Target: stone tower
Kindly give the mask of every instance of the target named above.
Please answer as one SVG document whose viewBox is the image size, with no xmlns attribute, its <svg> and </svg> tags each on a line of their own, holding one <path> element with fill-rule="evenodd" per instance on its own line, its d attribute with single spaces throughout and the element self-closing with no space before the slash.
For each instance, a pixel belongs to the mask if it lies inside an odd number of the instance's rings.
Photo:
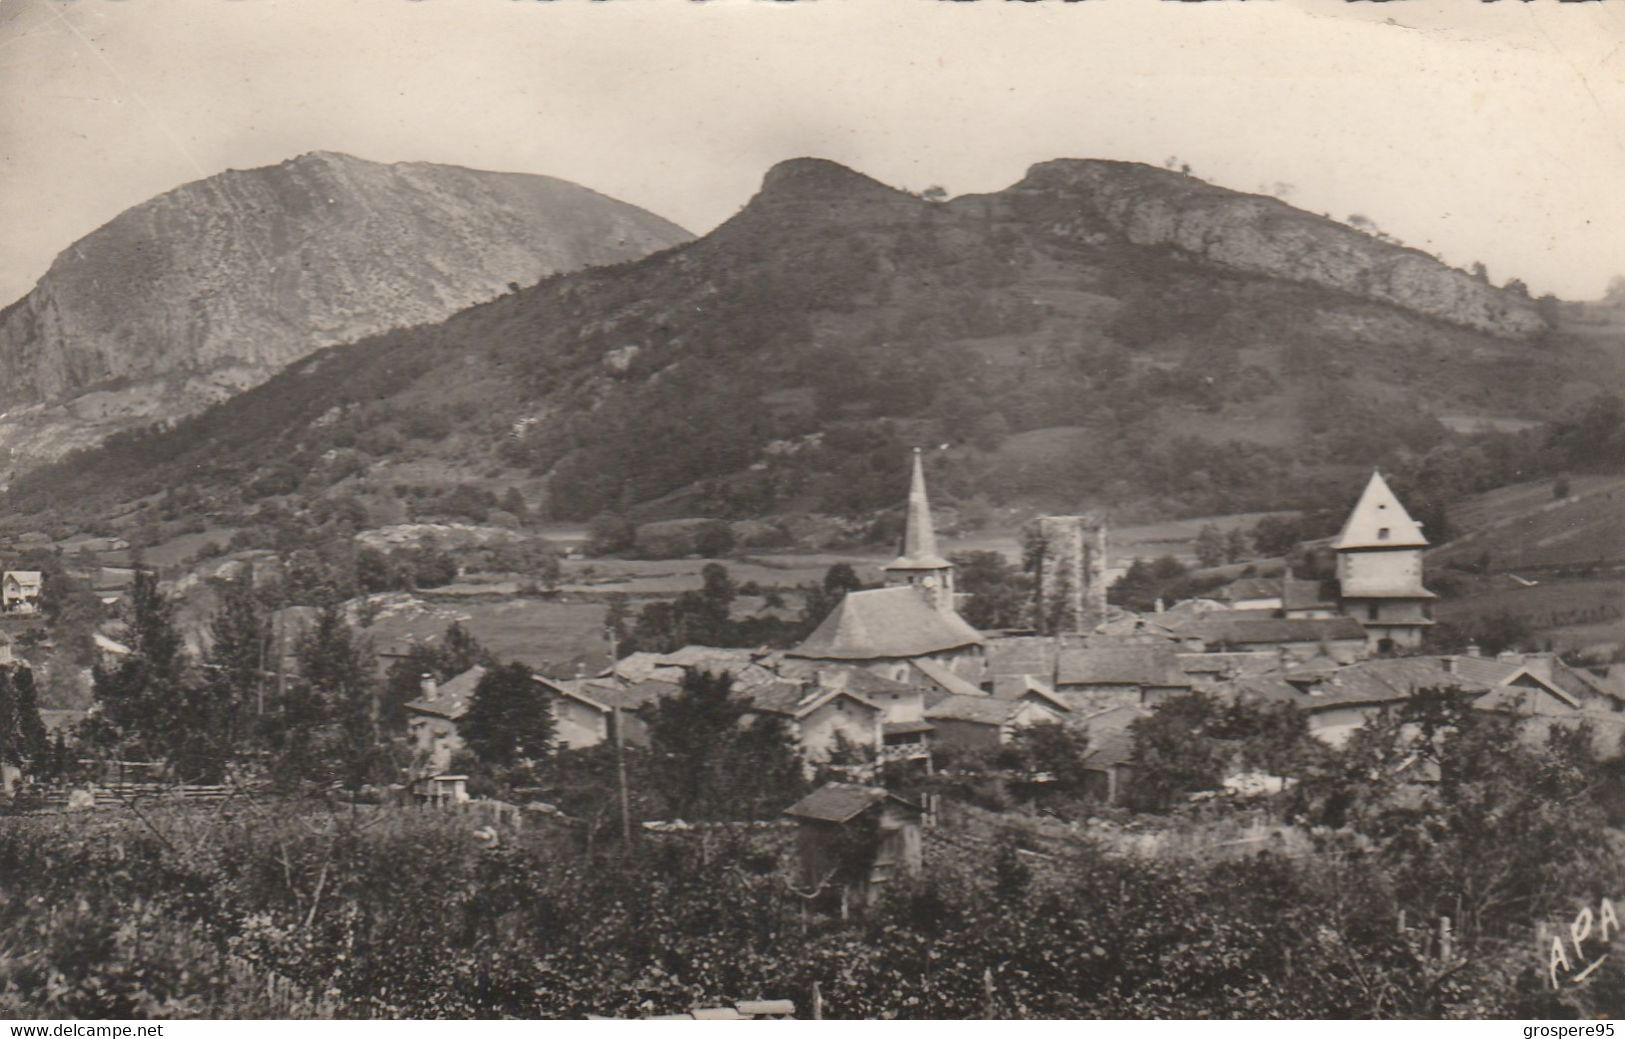
<svg viewBox="0 0 1625 1039">
<path fill-rule="evenodd" d="M 921 452 L 917 447 L 914 451 L 913 467 L 902 550 L 898 558 L 883 568 L 887 585 L 909 585 L 917 588 L 932 606 L 945 613 L 955 613 L 954 565 L 939 555 L 925 485 Z"/>
<path fill-rule="evenodd" d="M 1087 633 L 1104 620 L 1106 609 L 1105 561 L 1106 557 L 1106 524 L 1100 516 L 1090 514 L 1079 516 L 1045 516 L 1037 521 L 1038 544 L 1034 547 L 1039 554 L 1035 595 L 1034 625 L 1044 634 Z"/>
<path fill-rule="evenodd" d="M 1371 648 L 1378 653 L 1420 647 L 1426 628 L 1433 624 L 1430 605 L 1435 596 L 1423 585 L 1423 550 L 1429 545 L 1419 523 L 1413 520 L 1380 474 L 1375 471 L 1332 546 L 1336 553 L 1340 609 L 1366 627 Z"/>
</svg>

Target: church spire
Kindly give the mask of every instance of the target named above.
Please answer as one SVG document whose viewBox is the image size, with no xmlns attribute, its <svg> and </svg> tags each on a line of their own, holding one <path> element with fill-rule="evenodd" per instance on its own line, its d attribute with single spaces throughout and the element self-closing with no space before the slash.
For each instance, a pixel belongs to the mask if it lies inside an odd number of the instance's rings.
<svg viewBox="0 0 1625 1039">
<path fill-rule="evenodd" d="M 901 555 L 884 568 L 888 584 L 906 584 L 915 586 L 939 609 L 949 612 L 954 610 L 953 565 L 939 555 L 925 484 L 921 451 L 915 448 Z"/>
<path fill-rule="evenodd" d="M 946 566 L 946 562 L 938 556 L 936 540 L 924 479 L 922 453 L 918 447 L 913 451 L 913 467 L 901 556 L 897 563 L 908 563 L 918 566 Z"/>
</svg>

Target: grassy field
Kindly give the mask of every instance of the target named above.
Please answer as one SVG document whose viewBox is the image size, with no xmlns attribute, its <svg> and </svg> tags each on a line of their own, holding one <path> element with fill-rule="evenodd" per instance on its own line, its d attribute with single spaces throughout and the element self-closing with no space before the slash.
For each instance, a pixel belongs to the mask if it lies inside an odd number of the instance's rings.
<svg viewBox="0 0 1625 1039">
<path fill-rule="evenodd" d="M 501 661 L 518 661 L 556 673 L 572 671 L 578 661 L 590 672 L 608 664 L 608 647 L 602 631 L 606 607 L 599 601 L 552 601 L 534 598 L 450 599 L 434 597 L 391 596 L 387 605 L 364 630 L 380 651 L 395 650 L 411 644 L 436 641 L 453 622 L 460 623 Z"/>
<path fill-rule="evenodd" d="M 1459 596 L 1439 602 L 1434 613 L 1439 621 L 1466 626 L 1474 621 L 1506 615 L 1521 618 L 1537 631 L 1542 646 L 1549 640 L 1554 651 L 1574 650 L 1609 655 L 1625 644 L 1625 578 L 1555 579 L 1526 586 L 1505 575 L 1472 579 Z"/>
<path fill-rule="evenodd" d="M 1428 554 L 1430 564 L 1486 564 L 1491 572 L 1511 572 L 1594 567 L 1617 568 L 1625 563 L 1625 479 L 1596 477 L 1573 477 L 1569 497 L 1554 500 L 1549 481 L 1506 487 L 1471 500 L 1452 512 L 1452 519 L 1465 534 Z"/>
</svg>

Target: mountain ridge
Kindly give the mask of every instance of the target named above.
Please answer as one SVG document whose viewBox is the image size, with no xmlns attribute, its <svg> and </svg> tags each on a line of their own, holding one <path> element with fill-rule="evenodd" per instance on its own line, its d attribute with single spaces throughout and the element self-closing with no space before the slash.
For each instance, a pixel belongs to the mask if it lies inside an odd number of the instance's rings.
<svg viewBox="0 0 1625 1039">
<path fill-rule="evenodd" d="M 556 177 L 491 172 L 424 162 L 376 163 L 335 152 L 309 152 L 272 166 L 227 171 L 176 187 L 124 212 L 61 252 L 34 289 L 0 313 L 0 446 L 37 458 L 47 449 L 40 439 L 82 443 L 131 422 L 170 419 L 253 384 L 313 349 L 348 342 L 391 328 L 439 320 L 472 304 L 560 271 L 635 258 L 693 237 L 671 222 Z"/>
<path fill-rule="evenodd" d="M 1322 226 L 1364 271 L 1423 264 L 1405 250 L 1315 217 L 1142 165 L 1043 164 L 1006 191 L 933 203 L 823 160 L 795 159 L 769 169 L 755 198 L 706 237 L 638 260 L 552 277 L 439 322 L 321 351 L 174 432 L 129 440 L 19 483 L 12 505 L 34 509 L 76 487 L 90 498 L 131 500 L 178 480 L 236 495 L 239 510 L 269 499 L 339 496 L 424 510 L 431 485 L 519 486 L 545 515 L 577 521 L 603 511 L 741 517 L 800 510 L 860 514 L 892 504 L 907 445 L 950 443 L 932 480 L 949 497 L 1069 508 L 1102 504 L 1192 514 L 1288 506 L 1362 466 L 1468 445 L 1433 418 L 1440 413 L 1544 417 L 1584 397 L 1620 367 L 1617 345 L 1572 341 L 1518 318 L 1499 336 L 1479 327 L 1481 312 L 1453 309 L 1450 292 L 1396 303 L 1382 278 L 1299 280 L 1274 272 L 1291 250 L 1258 254 L 1223 240 L 1232 233 L 1250 242 L 1285 220 L 1295 242 Z M 1426 276 L 1448 287 L 1471 277 L 1427 257 Z M 1097 189 L 1117 217 L 1101 217 L 1093 165 L 1127 181 Z M 1122 199 L 1137 192 L 1156 216 L 1141 222 Z M 1493 289 L 1509 313 L 1534 313 L 1527 301 Z M 458 416 L 446 426 L 425 426 L 430 411 Z"/>
</svg>

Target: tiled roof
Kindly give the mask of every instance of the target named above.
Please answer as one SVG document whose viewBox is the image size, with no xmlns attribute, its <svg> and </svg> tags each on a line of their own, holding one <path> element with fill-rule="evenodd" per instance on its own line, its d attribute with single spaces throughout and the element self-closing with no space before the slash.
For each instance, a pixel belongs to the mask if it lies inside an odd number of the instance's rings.
<svg viewBox="0 0 1625 1039">
<path fill-rule="evenodd" d="M 439 685 L 434 698 L 414 701 L 406 705 L 408 712 L 433 715 L 453 720 L 460 718 L 466 713 L 476 687 L 487 670 L 482 666 L 477 665 Z"/>
<path fill-rule="evenodd" d="M 1401 702 L 1423 689 L 1455 689 L 1466 695 L 1482 695 L 1488 688 L 1448 669 L 1438 657 L 1413 657 L 1365 660 L 1348 666 L 1309 685 L 1309 693 L 1299 704 L 1310 711 L 1348 704 L 1376 704 Z"/>
<path fill-rule="evenodd" d="M 987 671 L 994 676 L 1027 674 L 1049 678 L 1054 675 L 1057 650 L 1056 640 L 1046 637 L 1017 636 L 990 639 L 983 645 Z"/>
<path fill-rule="evenodd" d="M 1424 547 L 1428 544 L 1419 524 L 1412 519 L 1379 472 L 1374 471 L 1368 483 L 1333 544 L 1333 548 L 1340 550 L 1366 548 Z"/>
<path fill-rule="evenodd" d="M 1269 703 L 1282 703 L 1307 704 L 1310 700 L 1304 691 L 1279 675 L 1262 674 L 1237 678 L 1227 686 L 1235 700 Z"/>
<path fill-rule="evenodd" d="M 1501 660 L 1494 658 L 1461 655 L 1450 658 L 1456 673 L 1466 680 L 1489 687 L 1504 684 L 1521 671 L 1523 666 L 1521 660 L 1517 662 Z"/>
<path fill-rule="evenodd" d="M 1025 701 L 1001 699 L 984 695 L 973 696 L 942 693 L 934 693 L 927 696 L 926 718 L 973 722 L 1000 726 L 1010 721 L 1021 708 Z"/>
<path fill-rule="evenodd" d="M 886 722 L 882 725 L 883 735 L 904 735 L 932 731 L 935 727 L 923 720 L 914 721 Z"/>
<path fill-rule="evenodd" d="M 1247 645 L 1365 639 L 1365 629 L 1355 619 L 1345 616 L 1318 619 L 1304 618 L 1277 618 L 1260 611 L 1226 611 L 1208 613 L 1201 617 L 1196 629 L 1204 640 L 1211 644 Z"/>
<path fill-rule="evenodd" d="M 910 665 L 941 690 L 945 692 L 961 695 L 979 696 L 985 695 L 981 689 L 955 673 L 950 669 L 935 661 L 920 659 L 912 661 Z"/>
<path fill-rule="evenodd" d="M 550 683 L 586 699 L 606 710 L 618 707 L 624 711 L 637 711 L 660 699 L 675 695 L 682 690 L 679 684 L 655 680 L 626 684 L 605 680 L 573 680 Z"/>
<path fill-rule="evenodd" d="M 42 574 L 38 571 L 7 571 L 4 575 L 6 579 L 14 580 L 24 588 L 37 588 L 42 583 Z"/>
<path fill-rule="evenodd" d="M 1230 677 L 1257 674 L 1276 669 L 1279 665 L 1279 654 L 1272 651 L 1242 651 L 1238 652 L 1212 652 L 1206 653 L 1184 652 L 1175 653 L 1182 670 L 1189 674 L 1214 674 Z"/>
<path fill-rule="evenodd" d="M 905 659 L 981 644 L 982 636 L 956 614 L 935 609 L 911 586 L 850 592 L 809 637 L 788 654 L 800 658 L 842 660 Z"/>
<path fill-rule="evenodd" d="M 1281 595 L 1284 610 L 1299 610 L 1319 608 L 1336 608 L 1338 600 L 1335 582 L 1324 582 L 1286 577 L 1282 582 Z"/>
<path fill-rule="evenodd" d="M 779 714 L 798 719 L 804 717 L 823 704 L 838 697 L 845 697 L 877 713 L 881 709 L 866 698 L 846 690 L 803 686 L 799 683 L 780 681 L 759 686 L 746 692 L 753 709 L 761 712 Z"/>
<path fill-rule="evenodd" d="M 1237 578 L 1217 591 L 1219 597 L 1229 602 L 1247 600 L 1280 598 L 1282 594 L 1282 585 L 1281 580 L 1257 577 Z"/>
<path fill-rule="evenodd" d="M 832 782 L 824 785 L 785 810 L 784 814 L 797 818 L 822 822 L 845 823 L 878 804 L 890 800 L 917 811 L 919 807 L 881 788 L 847 783 Z"/>
<path fill-rule="evenodd" d="M 1084 755 L 1084 765 L 1093 768 L 1107 768 L 1128 763 L 1133 757 L 1133 738 L 1130 730 L 1134 721 L 1150 713 L 1138 706 L 1118 706 L 1098 712 L 1083 719 L 1081 724 L 1087 734 L 1087 743 Z"/>
<path fill-rule="evenodd" d="M 1061 649 L 1057 664 L 1055 684 L 1061 687 L 1085 685 L 1132 685 L 1144 687 L 1188 687 L 1191 681 L 1180 666 L 1178 657 L 1171 647 L 1148 645 L 1127 645 L 1123 646 L 1091 646 Z"/>
</svg>

